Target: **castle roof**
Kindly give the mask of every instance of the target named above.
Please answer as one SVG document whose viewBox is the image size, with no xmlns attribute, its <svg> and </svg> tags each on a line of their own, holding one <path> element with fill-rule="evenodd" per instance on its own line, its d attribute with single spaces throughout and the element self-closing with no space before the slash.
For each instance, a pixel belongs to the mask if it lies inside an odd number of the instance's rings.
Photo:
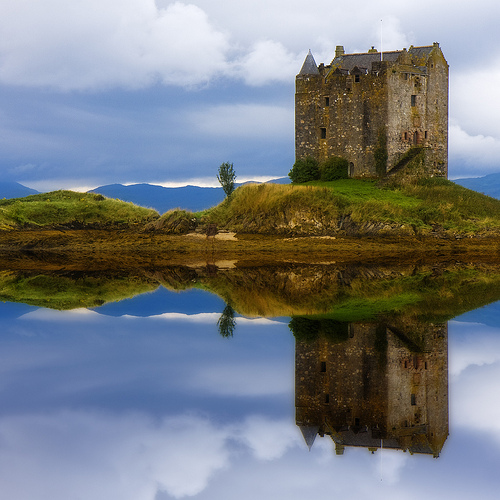
<svg viewBox="0 0 500 500">
<path fill-rule="evenodd" d="M 351 72 L 355 68 L 367 70 L 371 70 L 372 63 L 382 61 L 380 60 L 395 63 L 401 55 L 406 52 L 412 57 L 414 64 L 422 70 L 431 52 L 438 44 L 428 46 L 416 47 L 411 46 L 407 52 L 406 49 L 394 51 L 381 52 L 371 51 L 364 53 L 342 54 L 334 58 L 331 63 L 332 71 L 338 68 L 342 70 Z"/>
<path fill-rule="evenodd" d="M 309 50 L 309 51 L 304 62 L 302 67 L 299 73 L 301 75 L 315 75 L 319 74 L 319 71 L 313 56 L 311 52 L 311 50 Z"/>
</svg>

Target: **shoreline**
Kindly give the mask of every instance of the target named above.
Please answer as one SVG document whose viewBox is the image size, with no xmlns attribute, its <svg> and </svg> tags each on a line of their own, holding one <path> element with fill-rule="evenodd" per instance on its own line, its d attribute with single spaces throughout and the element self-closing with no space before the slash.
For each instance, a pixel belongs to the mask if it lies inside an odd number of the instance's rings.
<svg viewBox="0 0 500 500">
<path fill-rule="evenodd" d="M 446 239 L 433 236 L 417 237 L 404 236 L 364 237 L 343 236 L 329 237 L 311 236 L 289 237 L 221 232 L 214 238 L 195 233 L 176 235 L 125 230 L 21 230 L 0 232 L 0 269 L 38 269 L 42 268 L 89 269 L 127 269 L 137 267 L 152 268 L 173 265 L 214 265 L 218 262 L 232 265 L 236 262 L 263 264 L 277 262 L 320 264 L 324 263 L 415 262 L 434 262 L 455 261 L 500 264 L 500 236 L 453 239 Z"/>
</svg>

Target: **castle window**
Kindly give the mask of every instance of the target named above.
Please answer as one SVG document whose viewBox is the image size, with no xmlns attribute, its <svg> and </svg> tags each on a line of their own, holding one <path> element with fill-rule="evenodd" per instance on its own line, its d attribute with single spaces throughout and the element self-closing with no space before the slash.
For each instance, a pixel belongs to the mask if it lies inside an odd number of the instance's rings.
<svg viewBox="0 0 500 500">
<path fill-rule="evenodd" d="M 355 77 L 354 81 L 357 83 L 361 82 L 360 81 L 360 75 L 356 74 Z"/>
<path fill-rule="evenodd" d="M 320 371 L 322 372 L 326 372 L 326 362 L 322 361 L 320 367 Z"/>
<path fill-rule="evenodd" d="M 325 97 L 325 107 L 331 106 L 330 105 L 330 101 L 329 97 Z"/>
<path fill-rule="evenodd" d="M 428 139 L 428 131 L 425 131 L 424 134 L 424 138 L 427 139 Z"/>
<path fill-rule="evenodd" d="M 414 406 L 416 405 L 416 396 L 415 394 L 411 394 L 411 405 Z"/>
<path fill-rule="evenodd" d="M 414 145 L 418 145 L 419 143 L 419 136 L 418 131 L 415 131 L 413 135 L 413 143 Z"/>
<path fill-rule="evenodd" d="M 412 107 L 416 106 L 416 95 L 411 95 L 411 105 Z"/>
<path fill-rule="evenodd" d="M 320 128 L 320 135 L 321 139 L 326 139 L 326 128 L 322 128 L 324 127 Z"/>
<path fill-rule="evenodd" d="M 329 394 L 325 394 L 325 404 L 329 404 Z"/>
<path fill-rule="evenodd" d="M 405 141 L 408 140 L 408 132 L 404 132 L 404 139 Z"/>
</svg>

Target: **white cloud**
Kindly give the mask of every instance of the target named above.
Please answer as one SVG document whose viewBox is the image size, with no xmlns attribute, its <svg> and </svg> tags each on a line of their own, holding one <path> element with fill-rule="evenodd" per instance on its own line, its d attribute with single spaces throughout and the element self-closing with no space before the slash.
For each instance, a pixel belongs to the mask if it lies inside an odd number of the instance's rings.
<svg viewBox="0 0 500 500">
<path fill-rule="evenodd" d="M 204 11 L 194 5 L 177 2 L 168 4 L 165 8 L 158 9 L 153 0 L 46 0 L 42 2 L 21 0 L 3 5 L 0 21 L 0 82 L 30 86 L 46 86 L 64 89 L 82 89 L 112 86 L 139 87 L 159 81 L 169 84 L 193 85 L 205 82 L 226 68 L 226 53 L 229 48 L 227 36 L 213 27 Z"/>
<path fill-rule="evenodd" d="M 280 42 L 269 40 L 255 42 L 249 53 L 235 64 L 235 73 L 248 84 L 257 86 L 269 83 L 274 81 L 291 82 L 294 78 L 301 66 L 302 62 L 302 56 L 290 53 Z"/>
<path fill-rule="evenodd" d="M 456 178 L 461 177 L 475 177 L 498 171 L 500 167 L 500 139 L 492 136 L 485 136 L 481 134 L 476 135 L 472 135 L 466 132 L 461 126 L 456 123 L 452 122 L 449 128 L 449 153 L 450 177 Z"/>
</svg>

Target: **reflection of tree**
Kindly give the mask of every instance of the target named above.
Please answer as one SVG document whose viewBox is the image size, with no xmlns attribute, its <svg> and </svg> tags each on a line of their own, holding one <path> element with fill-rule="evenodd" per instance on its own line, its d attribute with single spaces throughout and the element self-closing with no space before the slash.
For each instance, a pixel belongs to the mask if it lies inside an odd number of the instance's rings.
<svg viewBox="0 0 500 500">
<path fill-rule="evenodd" d="M 232 337 L 236 325 L 236 321 L 234 317 L 235 313 L 234 309 L 228 304 L 227 304 L 217 322 L 218 329 L 221 336 L 227 338 Z"/>
</svg>

